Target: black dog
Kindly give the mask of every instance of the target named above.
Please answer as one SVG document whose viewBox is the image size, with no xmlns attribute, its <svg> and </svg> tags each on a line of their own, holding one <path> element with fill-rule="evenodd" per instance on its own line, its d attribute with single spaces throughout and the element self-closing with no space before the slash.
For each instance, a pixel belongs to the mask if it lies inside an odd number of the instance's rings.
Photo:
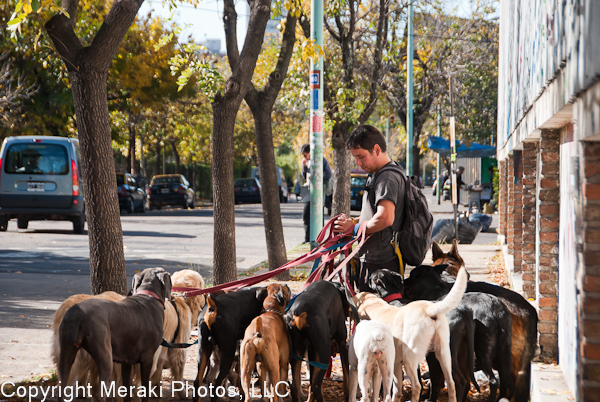
<svg viewBox="0 0 600 402">
<path fill-rule="evenodd" d="M 149 383 L 154 354 L 162 340 L 163 334 L 164 308 L 165 299 L 171 300 L 171 285 L 170 276 L 163 268 L 147 268 L 143 272 L 135 274 L 131 293 L 134 295 L 119 302 L 115 302 L 103 299 L 90 299 L 79 302 L 66 312 L 59 327 L 60 349 L 59 368 L 60 378 L 68 380 L 74 360 L 81 347 L 90 354 L 96 364 L 100 382 L 104 382 L 107 387 L 113 370 L 113 362 L 122 363 L 122 383 L 130 390 L 132 365 L 140 363 L 142 386 L 146 387 Z M 101 395 L 100 401 L 106 401 L 106 395 Z M 132 400 L 129 392 L 124 400 Z M 143 400 L 148 401 L 147 395 Z"/>
<path fill-rule="evenodd" d="M 523 349 L 522 345 L 527 341 L 528 337 L 519 326 L 515 328 L 514 321 L 516 316 L 518 323 L 535 321 L 534 331 L 537 331 L 537 314 L 532 306 L 518 294 L 507 289 L 483 282 L 469 282 L 463 300 L 471 307 L 476 324 L 475 347 L 477 358 L 477 365 L 486 372 L 490 380 L 490 400 L 495 400 L 495 377 L 490 369 L 492 365 L 498 370 L 500 377 L 500 397 L 510 397 L 517 401 L 527 401 L 529 397 L 529 370 L 526 374 L 518 371 L 522 368 Z M 413 270 L 405 283 L 407 293 L 414 297 L 435 298 L 445 295 L 452 286 L 452 282 L 448 281 L 449 276 L 443 276 L 445 265 L 432 267 L 419 267 Z M 515 301 L 522 315 L 512 315 L 511 306 L 515 308 Z M 526 376 L 527 391 L 519 390 L 519 385 L 522 386 Z M 533 352 L 535 348 L 535 336 L 532 351 L 528 361 L 533 357 Z M 511 355 L 502 352 L 511 349 Z M 527 307 L 533 308 L 533 315 Z"/>
<path fill-rule="evenodd" d="M 196 392 L 204 381 L 206 369 L 211 355 L 215 346 L 219 346 L 220 358 L 219 373 L 214 384 L 215 388 L 220 386 L 229 373 L 235 358 L 238 341 L 244 337 L 244 332 L 253 319 L 262 313 L 263 302 L 267 295 L 267 289 L 264 287 L 240 290 L 235 292 L 209 296 L 205 307 L 198 317 L 199 348 L 198 353 L 198 372 L 194 384 Z M 198 401 L 198 394 L 195 392 L 192 398 L 193 402 Z M 210 400 L 216 400 L 216 393 Z"/>
<path fill-rule="evenodd" d="M 474 335 L 475 325 L 471 309 L 462 302 L 446 315 L 449 324 L 452 359 L 452 373 L 456 388 L 457 401 L 466 401 L 471 381 L 479 391 L 478 385 L 474 377 Z M 414 300 L 405 296 L 404 280 L 401 275 L 395 272 L 387 270 L 379 270 L 370 275 L 369 285 L 378 295 L 392 305 L 401 307 Z M 434 353 L 430 352 L 427 356 L 431 380 L 430 395 L 429 399 L 433 402 L 437 400 L 437 396 L 443 385 L 443 375 L 441 367 Z M 398 298 L 398 294 L 404 297 Z"/>
<path fill-rule="evenodd" d="M 343 372 L 343 382 L 344 400 L 348 400 L 348 352 L 346 344 L 347 331 L 345 321 L 348 315 L 349 305 L 342 284 L 325 281 L 317 281 L 308 286 L 306 290 L 298 295 L 286 314 L 286 322 L 290 330 L 290 335 L 292 343 L 293 358 L 291 362 L 293 381 L 291 388 L 293 402 L 299 402 L 301 366 L 302 361 L 297 359 L 305 357 L 307 349 L 309 361 L 322 364 L 324 369 L 310 365 L 311 401 L 323 402 L 321 387 L 324 376 L 332 354 L 332 340 L 336 343 L 341 357 Z"/>
</svg>

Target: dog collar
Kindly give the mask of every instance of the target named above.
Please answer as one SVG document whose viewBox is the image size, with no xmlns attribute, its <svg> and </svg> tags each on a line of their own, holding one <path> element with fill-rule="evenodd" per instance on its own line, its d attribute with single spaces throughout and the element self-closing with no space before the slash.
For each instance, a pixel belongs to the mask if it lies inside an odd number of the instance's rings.
<svg viewBox="0 0 600 402">
<path fill-rule="evenodd" d="M 138 290 L 140 291 L 136 291 L 135 295 L 142 294 L 142 295 L 146 295 L 156 299 L 157 300 L 162 303 L 163 309 L 165 306 L 165 302 L 155 293 L 149 290 Z"/>
<path fill-rule="evenodd" d="M 272 309 L 268 309 L 263 311 L 266 313 L 267 312 L 273 312 L 277 314 L 283 318 L 283 314 L 280 311 Z"/>
<path fill-rule="evenodd" d="M 402 299 L 402 297 L 401 293 L 396 293 L 394 294 L 390 294 L 382 299 L 388 303 L 395 300 Z"/>
</svg>

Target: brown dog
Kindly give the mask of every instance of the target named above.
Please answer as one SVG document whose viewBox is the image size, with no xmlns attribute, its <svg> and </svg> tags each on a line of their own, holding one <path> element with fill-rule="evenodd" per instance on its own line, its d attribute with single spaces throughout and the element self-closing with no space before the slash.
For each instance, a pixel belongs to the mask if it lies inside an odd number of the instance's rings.
<svg viewBox="0 0 600 402">
<path fill-rule="evenodd" d="M 456 278 L 460 268 L 465 266 L 464 261 L 458 252 L 458 244 L 456 239 L 453 239 L 453 243 L 451 248 L 449 252 L 447 253 L 444 252 L 434 240 L 432 243 L 432 258 L 434 266 L 441 265 L 448 265 L 445 271 L 453 277 Z"/>
<path fill-rule="evenodd" d="M 281 402 L 279 395 L 283 395 L 285 390 L 275 389 L 280 381 L 287 381 L 288 367 L 288 361 L 290 353 L 290 345 L 288 331 L 283 316 L 286 307 L 290 300 L 291 294 L 289 286 L 280 284 L 272 284 L 267 287 L 268 295 L 263 303 L 265 312 L 253 320 L 246 330 L 240 349 L 241 380 L 246 402 L 250 402 L 253 393 L 251 389 L 251 375 L 256 363 L 260 361 L 260 394 L 266 390 L 266 373 L 270 376 L 271 388 L 270 394 L 273 395 L 272 401 L 276 399 Z"/>
</svg>

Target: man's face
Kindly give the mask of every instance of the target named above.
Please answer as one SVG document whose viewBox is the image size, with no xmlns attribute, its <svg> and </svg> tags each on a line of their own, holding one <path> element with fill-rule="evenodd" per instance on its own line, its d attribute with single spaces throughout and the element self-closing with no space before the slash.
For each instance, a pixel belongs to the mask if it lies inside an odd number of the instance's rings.
<svg viewBox="0 0 600 402">
<path fill-rule="evenodd" d="M 356 148 L 351 148 L 350 150 L 352 154 L 355 159 L 357 166 L 363 169 L 368 173 L 372 173 L 376 172 L 379 168 L 377 161 L 377 156 L 379 152 L 381 152 L 378 145 L 375 145 L 372 153 L 360 147 Z"/>
</svg>

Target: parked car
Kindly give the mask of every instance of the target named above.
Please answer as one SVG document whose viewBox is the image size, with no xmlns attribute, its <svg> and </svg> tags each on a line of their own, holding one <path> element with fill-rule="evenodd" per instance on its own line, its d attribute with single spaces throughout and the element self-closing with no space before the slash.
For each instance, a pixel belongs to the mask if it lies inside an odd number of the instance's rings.
<svg viewBox="0 0 600 402">
<path fill-rule="evenodd" d="M 279 191 L 280 203 L 287 203 L 289 199 L 289 191 L 285 177 L 283 169 L 279 167 L 276 167 L 277 171 L 277 175 Z M 252 169 L 251 178 L 255 178 L 260 184 L 260 175 L 259 168 L 257 167 Z"/>
<path fill-rule="evenodd" d="M 74 232 L 80 234 L 84 232 L 85 218 L 84 183 L 81 173 L 79 143 L 77 139 L 45 136 L 23 136 L 19 137 L 9 137 L 4 140 L 0 153 L 0 231 L 6 231 L 9 219 L 17 218 L 18 229 L 26 229 L 31 220 L 67 220 L 73 223 Z"/>
<path fill-rule="evenodd" d="M 364 191 L 368 176 L 363 170 L 362 173 L 357 171 L 355 172 L 351 172 L 351 210 L 362 210 L 362 202 Z"/>
<path fill-rule="evenodd" d="M 180 206 L 185 209 L 195 207 L 195 194 L 193 189 L 185 177 L 179 174 L 170 174 L 166 175 L 158 175 L 153 177 L 147 191 L 148 203 L 149 210 L 159 209 L 163 206 L 172 205 Z"/>
<path fill-rule="evenodd" d="M 128 173 L 118 172 L 116 173 L 117 185 L 117 189 L 120 209 L 125 210 L 129 213 L 139 212 L 144 213 L 146 212 L 146 195 L 143 189 L 139 187 L 135 179 Z"/>
<path fill-rule="evenodd" d="M 235 203 L 261 203 L 260 186 L 258 181 L 254 178 L 241 178 L 235 180 L 234 185 L 234 191 Z"/>
</svg>

